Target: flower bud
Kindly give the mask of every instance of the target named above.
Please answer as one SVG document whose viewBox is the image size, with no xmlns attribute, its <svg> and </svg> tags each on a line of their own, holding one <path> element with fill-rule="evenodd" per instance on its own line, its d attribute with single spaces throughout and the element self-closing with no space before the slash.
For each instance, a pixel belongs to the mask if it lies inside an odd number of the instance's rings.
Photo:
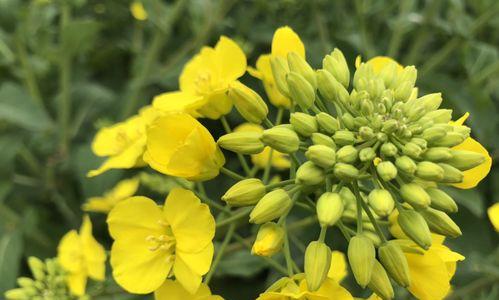
<svg viewBox="0 0 499 300">
<path fill-rule="evenodd" d="M 312 143 L 315 145 L 323 145 L 331 148 L 334 150 L 336 149 L 336 145 L 331 137 L 321 133 L 313 133 L 311 137 Z"/>
<path fill-rule="evenodd" d="M 479 153 L 475 152 L 468 151 L 462 150 L 450 150 L 451 155 L 450 159 L 445 162 L 450 165 L 456 168 L 463 171 L 471 169 L 481 164 L 486 160 L 485 156 Z"/>
<path fill-rule="evenodd" d="M 359 174 L 359 170 L 357 169 L 353 166 L 349 164 L 341 163 L 336 163 L 334 167 L 334 175 L 341 180 L 348 181 L 349 181 L 353 180 L 357 178 Z"/>
<path fill-rule="evenodd" d="M 353 145 L 355 142 L 355 136 L 353 132 L 346 130 L 339 130 L 334 133 L 333 138 L 336 144 L 341 145 L 339 146 L 349 145 Z"/>
<path fill-rule="evenodd" d="M 344 114 L 340 116 L 340 118 L 342 122 L 345 126 L 346 128 L 350 130 L 354 130 L 355 128 L 355 120 L 353 116 L 349 113 L 344 113 Z"/>
<path fill-rule="evenodd" d="M 446 133 L 445 129 L 438 127 L 434 127 L 436 126 L 432 127 L 431 127 L 424 130 L 422 134 L 422 138 L 424 138 L 427 142 L 431 143 L 440 139 L 446 136 L 447 133 Z"/>
<path fill-rule="evenodd" d="M 220 137 L 217 142 L 220 147 L 237 153 L 244 154 L 257 154 L 262 152 L 265 146 L 260 139 L 262 135 L 260 132 L 241 131 L 239 132 L 234 132 L 226 134 Z"/>
<path fill-rule="evenodd" d="M 396 156 L 398 149 L 397 148 L 393 143 L 387 142 L 383 144 L 380 149 L 381 154 L 386 155 L 384 156 L 391 157 Z"/>
<path fill-rule="evenodd" d="M 243 206 L 256 204 L 265 194 L 266 188 L 262 181 L 260 179 L 252 178 L 248 178 L 240 181 L 233 185 L 221 198 L 225 202 L 232 206 Z"/>
<path fill-rule="evenodd" d="M 437 162 L 449 160 L 451 157 L 452 159 L 452 154 L 450 149 L 446 147 L 433 147 L 428 149 L 424 152 L 423 157 L 426 160 L 434 162 Z"/>
<path fill-rule="evenodd" d="M 296 183 L 306 185 L 316 185 L 322 183 L 325 179 L 325 174 L 323 169 L 317 166 L 311 161 L 307 161 L 298 168 L 296 172 Z"/>
<path fill-rule="evenodd" d="M 281 251 L 283 245 L 285 233 L 283 228 L 277 224 L 273 222 L 269 222 L 262 225 L 259 229 L 254 243 L 251 251 L 253 255 L 269 257 Z"/>
<path fill-rule="evenodd" d="M 260 96 L 254 91 L 245 85 L 237 81 L 230 85 L 228 92 L 228 96 L 232 99 L 235 106 L 238 111 L 244 119 L 251 123 L 260 124 L 266 117 L 268 113 L 268 108 L 266 104 Z"/>
<path fill-rule="evenodd" d="M 390 161 L 381 161 L 376 167 L 377 172 L 381 179 L 385 181 L 389 181 L 393 179 L 397 176 L 397 169 L 394 164 Z"/>
<path fill-rule="evenodd" d="M 323 145 L 313 145 L 307 148 L 309 149 L 305 153 L 306 158 L 316 165 L 325 169 L 330 168 L 336 163 L 336 154 L 333 148 Z"/>
<path fill-rule="evenodd" d="M 444 123 L 446 124 L 450 122 L 452 118 L 452 110 L 448 109 L 439 109 L 434 111 L 433 111 L 426 114 L 425 117 L 426 118 L 433 121 L 435 123 Z"/>
<path fill-rule="evenodd" d="M 26 300 L 30 299 L 30 295 L 26 293 L 24 289 L 22 288 L 18 288 L 14 289 L 8 290 L 5 292 L 5 295 L 6 299 L 11 300 Z"/>
<path fill-rule="evenodd" d="M 385 121 L 384 121 L 382 125 L 382 129 L 381 130 L 385 133 L 389 134 L 397 130 L 398 126 L 398 121 L 394 119 L 390 119 Z"/>
<path fill-rule="evenodd" d="M 371 127 L 365 126 L 361 126 L 359 129 L 359 134 L 361 138 L 365 141 L 372 139 L 375 135 L 373 130 Z"/>
<path fill-rule="evenodd" d="M 336 158 L 338 162 L 340 162 L 352 164 L 356 162 L 358 157 L 358 150 L 354 147 L 351 145 L 347 145 L 342 147 L 336 152 Z"/>
<path fill-rule="evenodd" d="M 337 91 L 337 85 L 341 85 L 328 71 L 321 69 L 316 72 L 317 76 L 317 85 L 320 95 L 330 102 L 332 102 L 336 101 L 338 92 Z"/>
<path fill-rule="evenodd" d="M 416 172 L 417 166 L 415 162 L 410 158 L 407 156 L 401 156 L 396 159 L 395 164 L 398 169 L 399 170 L 405 173 L 405 174 L 412 175 Z"/>
<path fill-rule="evenodd" d="M 454 167 L 450 165 L 442 163 L 437 164 L 442 168 L 444 172 L 443 179 L 440 180 L 440 182 L 445 183 L 458 183 L 462 182 L 464 178 L 464 174 L 461 171 Z"/>
<path fill-rule="evenodd" d="M 359 157 L 360 161 L 365 162 L 372 161 L 376 156 L 376 152 L 370 147 L 366 147 L 368 148 L 364 148 L 359 151 Z"/>
<path fill-rule="evenodd" d="M 394 292 L 389 278 L 385 270 L 381 264 L 375 258 L 372 269 L 372 274 L 371 279 L 368 285 L 369 288 L 380 297 L 385 300 L 389 300 L 394 298 Z"/>
<path fill-rule="evenodd" d="M 311 86 L 315 89 L 317 88 L 317 81 L 315 72 L 307 62 L 304 58 L 297 54 L 297 53 L 293 51 L 288 53 L 287 57 L 289 68 L 291 72 L 295 72 L 301 75 L 309 82 Z"/>
<path fill-rule="evenodd" d="M 462 143 L 467 137 L 467 136 L 457 132 L 447 132 L 447 134 L 443 137 L 439 139 L 432 142 L 431 145 L 435 146 L 448 147 L 453 147 L 458 145 Z"/>
<path fill-rule="evenodd" d="M 342 215 L 344 208 L 343 200 L 341 198 L 340 194 L 330 192 L 326 192 L 320 196 L 317 202 L 316 208 L 317 214 L 318 219 L 321 226 L 332 226 L 336 224 L 336 223 Z"/>
<path fill-rule="evenodd" d="M 339 129 L 339 122 L 335 118 L 328 114 L 323 112 L 321 112 L 315 116 L 316 120 L 319 125 L 320 129 L 327 134 L 332 135 L 335 131 Z"/>
<path fill-rule="evenodd" d="M 422 152 L 422 151 L 421 147 L 416 144 L 412 142 L 408 142 L 410 143 L 406 143 L 403 148 L 403 153 L 408 156 L 412 158 L 419 158 Z"/>
<path fill-rule="evenodd" d="M 424 218 L 417 212 L 413 210 L 405 209 L 399 211 L 397 221 L 401 228 L 404 233 L 412 240 L 417 244 L 424 249 L 427 249 L 431 246 L 432 242 L 431 234 L 428 226 Z"/>
<path fill-rule="evenodd" d="M 34 278 L 39 281 L 44 280 L 45 276 L 45 265 L 42 260 L 36 257 L 32 256 L 31 255 L 28 259 L 28 265 Z"/>
<path fill-rule="evenodd" d="M 319 241 L 312 241 L 307 247 L 305 252 L 304 267 L 306 282 L 307 282 L 308 290 L 313 292 L 319 289 L 326 278 L 329 271 L 330 266 L 331 262 L 331 251 L 329 247 L 324 243 Z"/>
<path fill-rule="evenodd" d="M 289 68 L 286 59 L 282 57 L 277 56 L 273 56 L 270 60 L 272 72 L 277 88 L 281 94 L 289 98 L 290 93 L 287 82 L 286 77 L 289 72 Z"/>
<path fill-rule="evenodd" d="M 24 288 L 29 287 L 33 287 L 35 285 L 35 281 L 33 279 L 26 277 L 20 277 L 18 278 L 17 279 L 17 283 L 20 287 Z"/>
<path fill-rule="evenodd" d="M 337 81 L 341 83 L 347 89 L 349 85 L 350 75 L 349 69 L 343 54 L 339 49 L 335 48 L 330 55 L 326 55 L 323 61 L 323 68 L 333 75 Z"/>
<path fill-rule="evenodd" d="M 417 164 L 416 176 L 417 176 L 422 179 L 430 181 L 439 181 L 443 179 L 444 174 L 444 170 L 438 165 L 432 162 L 426 161 L 422 161 Z"/>
<path fill-rule="evenodd" d="M 410 284 L 409 268 L 407 260 L 404 254 L 399 246 L 393 242 L 387 242 L 378 248 L 378 256 L 380 261 L 390 276 L 392 278 L 400 285 L 407 288 Z"/>
<path fill-rule="evenodd" d="M 375 247 L 370 239 L 362 235 L 358 235 L 351 238 L 348 245 L 348 260 L 355 278 L 357 282 L 361 287 L 365 288 L 371 280 L 371 275 L 373 270 L 373 266 L 375 261 Z"/>
<path fill-rule="evenodd" d="M 356 197 L 350 189 L 346 187 L 342 187 L 339 192 L 340 196 L 343 201 L 345 206 L 348 207 L 353 206 L 351 205 L 356 205 Z"/>
<path fill-rule="evenodd" d="M 300 140 L 297 134 L 292 130 L 285 127 L 274 127 L 264 131 L 260 140 L 265 144 L 276 150 L 283 153 L 291 153 L 296 152 L 299 148 Z"/>
<path fill-rule="evenodd" d="M 405 101 L 408 99 L 411 94 L 412 90 L 414 87 L 414 86 L 411 82 L 407 81 L 404 81 L 396 88 L 394 92 L 394 96 L 396 101 Z"/>
<path fill-rule="evenodd" d="M 290 122 L 293 127 L 294 130 L 299 134 L 306 137 L 309 137 L 314 133 L 318 131 L 318 125 L 315 117 L 312 116 L 304 113 L 298 112 L 296 112 L 291 114 L 290 118 Z"/>
<path fill-rule="evenodd" d="M 458 237 L 462 234 L 460 229 L 458 225 L 445 213 L 441 211 L 430 208 L 420 210 L 421 215 L 423 216 L 427 223 L 431 231 L 435 233 L 454 238 Z"/>
<path fill-rule="evenodd" d="M 262 224 L 273 220 L 281 216 L 288 211 L 291 207 L 293 203 L 287 192 L 283 189 L 277 189 L 270 192 L 263 196 L 253 209 L 250 214 L 250 218 L 249 222 L 256 224 Z"/>
<path fill-rule="evenodd" d="M 438 109 L 440 106 L 442 102 L 442 97 L 441 93 L 434 93 L 419 97 L 418 102 L 425 108 L 426 112 L 434 111 Z"/>
<path fill-rule="evenodd" d="M 431 207 L 443 211 L 447 213 L 455 213 L 458 211 L 458 207 L 454 200 L 446 193 L 438 188 L 431 187 L 426 189 L 426 191 L 430 197 L 431 199 Z"/>
<path fill-rule="evenodd" d="M 426 192 L 421 186 L 415 183 L 410 183 L 404 184 L 400 187 L 400 192 L 402 199 L 414 207 L 421 208 L 425 208 L 429 206 L 431 202 L 430 196 Z"/>
<path fill-rule="evenodd" d="M 374 211 L 378 216 L 383 217 L 387 216 L 393 211 L 395 203 L 393 198 L 390 192 L 386 190 L 382 189 L 374 189 L 369 193 L 368 200 L 369 205 Z"/>
<path fill-rule="evenodd" d="M 295 72 L 290 72 L 286 78 L 288 85 L 290 96 L 296 104 L 298 104 L 302 110 L 306 111 L 314 104 L 315 100 L 315 92 L 313 87 L 304 77 L 299 74 Z"/>
</svg>

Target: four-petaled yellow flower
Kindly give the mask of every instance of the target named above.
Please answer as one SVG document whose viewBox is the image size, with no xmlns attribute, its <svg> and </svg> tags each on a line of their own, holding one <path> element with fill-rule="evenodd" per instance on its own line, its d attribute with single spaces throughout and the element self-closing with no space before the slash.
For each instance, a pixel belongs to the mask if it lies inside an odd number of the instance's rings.
<svg viewBox="0 0 499 300">
<path fill-rule="evenodd" d="M 201 284 L 202 276 L 207 273 L 211 265 L 214 249 L 212 241 L 215 231 L 215 222 L 207 205 L 202 203 L 190 190 L 175 188 L 169 194 L 162 209 L 150 198 L 136 196 L 123 201 L 117 204 L 110 213 L 107 220 L 110 234 L 114 241 L 111 251 L 111 264 L 116 282 L 126 290 L 132 293 L 145 294 L 157 290 L 164 283 L 166 279 L 173 276 L 191 294 L 195 294 Z"/>
<path fill-rule="evenodd" d="M 499 232 L 499 203 L 495 203 L 495 204 L 488 208 L 487 212 L 490 220 L 496 231 Z"/>
<path fill-rule="evenodd" d="M 126 169 L 136 167 L 144 166 L 145 164 L 142 158 L 145 149 L 146 141 L 146 128 L 160 113 L 151 106 L 146 106 L 139 111 L 139 114 L 135 115 L 124 121 L 105 128 L 100 129 L 97 133 L 92 143 L 92 150 L 97 156 L 108 157 L 107 159 L 98 169 L 89 171 L 87 176 L 92 177 L 99 175 L 108 170 L 113 169 Z"/>
<path fill-rule="evenodd" d="M 275 106 L 288 108 L 292 105 L 290 99 L 280 93 L 276 85 L 274 77 L 272 72 L 270 60 L 271 60 L 272 56 L 280 56 L 287 59 L 287 54 L 294 51 L 303 58 L 305 58 L 305 48 L 299 36 L 289 27 L 285 26 L 286 27 L 281 27 L 276 30 L 273 37 L 271 50 L 271 54 L 260 55 L 256 63 L 256 69 L 248 68 L 248 72 L 253 76 L 261 80 L 270 102 Z"/>
<path fill-rule="evenodd" d="M 105 280 L 105 268 L 106 254 L 105 250 L 95 239 L 92 234 L 92 225 L 89 217 L 85 214 L 79 233 L 75 230 L 72 230 L 62 237 L 58 247 L 58 254 L 57 258 L 62 268 L 68 272 L 67 280 L 69 288 L 72 294 L 79 296 L 84 295 L 87 281 L 88 277 L 89 278 L 99 281 Z"/>
<path fill-rule="evenodd" d="M 194 295 L 185 290 L 177 281 L 170 280 L 166 280 L 163 284 L 159 289 L 155 291 L 155 300 L 225 300 L 220 296 L 216 295 L 212 295 L 212 294 L 209 288 L 206 284 L 201 284 L 199 288 Z"/>
<path fill-rule="evenodd" d="M 189 113 L 196 117 L 205 117 L 213 119 L 217 119 L 231 111 L 233 105 L 232 101 L 227 95 L 227 91 L 230 84 L 234 82 L 246 72 L 247 63 L 245 54 L 239 46 L 232 40 L 224 36 L 222 36 L 214 48 L 208 47 L 203 47 L 200 52 L 189 61 L 185 66 L 180 76 L 179 81 L 180 91 L 163 93 L 154 99 L 153 105 L 160 110 L 168 112 L 177 111 Z"/>
<path fill-rule="evenodd" d="M 85 211 L 107 213 L 119 202 L 133 196 L 136 192 L 139 186 L 140 181 L 138 177 L 134 178 L 126 179 L 119 182 L 115 187 L 108 191 L 102 196 L 98 197 L 92 197 L 81 207 Z"/>
<path fill-rule="evenodd" d="M 221 167 L 225 164 L 225 159 L 221 151 L 210 133 L 204 126 L 191 116 L 185 113 L 176 113 L 159 117 L 147 130 L 147 144 L 144 159 L 150 167 L 164 174 L 184 178 L 195 181 L 202 181 L 211 179 L 217 176 Z"/>
</svg>

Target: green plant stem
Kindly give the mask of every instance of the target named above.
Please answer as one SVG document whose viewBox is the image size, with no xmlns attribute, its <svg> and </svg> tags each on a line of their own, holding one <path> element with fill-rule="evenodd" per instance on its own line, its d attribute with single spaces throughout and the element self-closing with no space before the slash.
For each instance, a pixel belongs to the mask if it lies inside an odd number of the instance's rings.
<svg viewBox="0 0 499 300">
<path fill-rule="evenodd" d="M 238 153 L 236 153 L 237 156 L 240 162 L 243 169 L 247 176 L 248 176 L 251 174 L 251 170 L 246 160 L 242 154 Z M 227 134 L 232 132 L 232 130 L 225 116 L 222 116 L 220 119 L 221 122 L 223 127 Z"/>
<path fill-rule="evenodd" d="M 272 159 L 274 151 L 275 150 L 271 148 L 269 152 L 269 153 L 266 166 L 265 165 L 264 171 L 262 176 L 262 180 L 264 184 L 267 184 L 269 180 L 271 166 L 272 164 Z"/>
<path fill-rule="evenodd" d="M 228 176 L 237 181 L 243 180 L 246 179 L 246 178 L 224 167 L 223 166 L 220 170 L 220 172 Z"/>
<path fill-rule="evenodd" d="M 71 19 L 71 8 L 69 3 L 62 3 L 59 32 L 60 43 L 59 48 L 60 53 L 59 76 L 59 90 L 58 117 L 58 123 L 60 131 L 60 144 L 62 153 L 68 153 L 70 144 L 70 129 L 71 107 L 71 68 L 72 70 L 71 61 L 72 59 L 69 51 L 63 48 L 66 44 L 64 37 L 64 31 Z"/>
<path fill-rule="evenodd" d="M 283 116 L 284 110 L 282 107 L 279 107 L 277 111 L 277 114 L 275 122 L 276 126 L 281 124 Z"/>
<path fill-rule="evenodd" d="M 349 228 L 345 226 L 341 220 L 339 220 L 336 224 L 336 225 L 339 229 L 347 241 L 349 241 L 351 239 L 351 235 L 349 231 Z M 355 234 L 355 232 L 352 233 Z"/>
<path fill-rule="evenodd" d="M 323 242 L 324 242 L 326 236 L 327 230 L 328 227 L 326 226 L 321 226 L 321 228 L 319 236 L 318 241 Z"/>
<path fill-rule="evenodd" d="M 216 227 L 219 228 L 229 224 L 231 224 L 245 217 L 247 217 L 253 208 L 254 207 L 245 207 L 240 209 L 234 213 L 229 217 L 225 219 L 224 219 L 216 224 Z"/>
<path fill-rule="evenodd" d="M 285 234 L 284 241 L 284 245 L 283 250 L 285 258 L 286 263 L 287 271 L 288 276 L 291 277 L 293 276 L 293 262 L 290 249 L 289 240 L 287 231 L 286 222 L 284 222 L 283 225 L 284 230 Z"/>
<path fill-rule="evenodd" d="M 370 221 L 373 225 L 375 229 L 376 232 L 380 238 L 383 243 L 387 241 L 379 225 L 371 211 L 367 205 L 362 199 L 359 191 L 358 184 L 357 182 L 354 182 L 353 185 L 354 194 L 356 195 L 358 204 L 360 203 L 360 204 L 368 216 L 368 217 Z"/>
<path fill-rule="evenodd" d="M 266 190 L 269 191 L 275 188 L 277 188 L 293 184 L 295 183 L 295 180 L 293 179 L 288 179 L 283 181 L 271 184 L 269 184 L 266 186 Z"/>
<path fill-rule="evenodd" d="M 264 125 L 268 128 L 270 128 L 274 127 L 274 124 L 267 118 L 266 117 L 263 121 Z"/>
<path fill-rule="evenodd" d="M 402 40 L 404 32 L 403 22 L 404 22 L 412 4 L 412 1 L 406 0 L 401 0 L 399 6 L 399 13 L 397 17 L 392 35 L 390 39 L 388 50 L 388 57 L 397 57 L 398 53 Z"/>
<path fill-rule="evenodd" d="M 216 269 L 224 254 L 225 250 L 227 246 L 230 242 L 235 232 L 236 226 L 233 222 L 229 227 L 224 239 L 217 252 L 217 254 L 214 259 L 210 269 L 206 276 L 204 281 L 206 285 L 210 285 L 209 284 Z"/>
</svg>

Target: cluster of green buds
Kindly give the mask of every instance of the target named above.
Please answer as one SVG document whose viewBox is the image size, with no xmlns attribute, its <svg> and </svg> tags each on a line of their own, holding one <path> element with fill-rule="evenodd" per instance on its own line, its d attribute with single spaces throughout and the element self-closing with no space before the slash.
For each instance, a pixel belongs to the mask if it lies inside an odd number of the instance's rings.
<svg viewBox="0 0 499 300">
<path fill-rule="evenodd" d="M 91 299 L 87 296 L 75 297 L 70 294 L 67 284 L 67 278 L 66 273 L 60 266 L 55 258 L 47 259 L 43 261 L 35 257 L 29 257 L 27 262 L 34 278 L 22 277 L 18 278 L 17 282 L 20 287 L 6 292 L 5 296 L 7 300 L 86 300 Z"/>
<path fill-rule="evenodd" d="M 290 179 L 277 184 L 265 185 L 261 180 L 253 178 L 244 179 L 230 188 L 222 199 L 232 206 L 254 206 L 250 214 L 250 222 L 261 226 L 254 248 L 253 254 L 271 255 L 280 251 L 286 234 L 281 226 L 293 206 L 309 207 L 316 215 L 322 230 L 317 240 L 310 243 L 305 252 L 305 272 L 309 290 L 318 290 L 328 273 L 331 250 L 325 241 L 326 229 L 336 226 L 349 242 L 348 259 L 355 278 L 360 286 L 369 288 L 384 299 L 392 299 L 395 295 L 389 278 L 404 287 L 409 286 L 411 278 L 401 244 L 387 238 L 386 218 L 398 213 L 397 222 L 406 236 L 423 249 L 428 249 L 432 243 L 431 232 L 454 238 L 461 234 L 460 229 L 448 215 L 457 211 L 457 206 L 453 199 L 438 186 L 463 182 L 463 172 L 482 163 L 486 159 L 479 153 L 452 149 L 470 136 L 470 128 L 451 123 L 451 110 L 439 108 L 442 101 L 440 92 L 419 97 L 416 86 L 417 71 L 413 66 L 403 67 L 392 61 L 379 70 L 369 63 L 359 63 L 350 83 L 350 72 L 342 52 L 337 49 L 323 59 L 322 69 L 316 71 L 300 56 L 292 52 L 286 57 L 271 57 L 271 68 L 279 92 L 292 100 L 288 124 L 273 125 L 267 118 L 268 108 L 259 95 L 246 86 L 234 85 L 229 92 L 239 112 L 248 122 L 266 125 L 264 132 L 235 132 L 222 136 L 217 142 L 222 148 L 241 154 L 259 154 L 267 146 L 277 151 L 288 154 L 291 159 Z"/>
</svg>

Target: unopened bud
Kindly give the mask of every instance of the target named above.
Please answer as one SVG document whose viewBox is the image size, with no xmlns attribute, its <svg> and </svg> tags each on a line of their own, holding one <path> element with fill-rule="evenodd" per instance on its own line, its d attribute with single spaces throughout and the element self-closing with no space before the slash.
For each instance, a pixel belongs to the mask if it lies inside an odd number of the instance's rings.
<svg viewBox="0 0 499 300">
<path fill-rule="evenodd" d="M 230 85 L 228 95 L 233 101 L 236 108 L 243 118 L 249 122 L 259 124 L 265 119 L 268 113 L 268 108 L 266 104 L 260 96 L 254 91 L 245 85 L 237 81 Z"/>
<path fill-rule="evenodd" d="M 436 127 L 431 127 L 424 130 L 422 134 L 422 136 L 427 142 L 431 143 L 440 139 L 446 136 L 447 133 L 446 133 L 445 129 L 438 127 L 434 126 Z"/>
<path fill-rule="evenodd" d="M 339 130 L 334 133 L 333 138 L 336 144 L 341 146 L 348 145 L 353 145 L 355 142 L 355 136 L 353 132 L 346 130 Z"/>
<path fill-rule="evenodd" d="M 430 161 L 437 162 L 449 160 L 451 157 L 452 159 L 452 154 L 450 149 L 446 147 L 433 147 L 428 149 L 427 149 L 425 153 L 423 154 L 423 158 Z"/>
<path fill-rule="evenodd" d="M 283 228 L 279 225 L 273 222 L 269 222 L 262 225 L 259 229 L 254 243 L 251 251 L 253 255 L 269 257 L 281 251 L 283 245 L 285 233 Z"/>
<path fill-rule="evenodd" d="M 366 147 L 368 148 L 364 148 L 359 151 L 359 157 L 360 161 L 365 162 L 372 161 L 376 156 L 376 152 L 370 147 Z"/>
<path fill-rule="evenodd" d="M 458 207 L 454 200 L 446 193 L 443 191 L 437 188 L 436 188 L 431 187 L 426 189 L 426 191 L 430 197 L 431 199 L 431 207 L 443 211 L 447 213 L 454 213 L 458 211 Z"/>
<path fill-rule="evenodd" d="M 397 169 L 394 164 L 390 161 L 381 161 L 376 167 L 377 172 L 381 179 L 385 181 L 389 181 L 393 179 L 397 176 Z"/>
<path fill-rule="evenodd" d="M 314 104 L 315 100 L 315 92 L 313 87 L 304 77 L 299 74 L 295 72 L 290 72 L 286 78 L 288 85 L 290 96 L 296 104 L 298 104 L 302 110 L 306 111 Z"/>
<path fill-rule="evenodd" d="M 45 264 L 39 258 L 32 256 L 31 255 L 28 259 L 28 265 L 32 273 L 34 278 L 39 281 L 43 280 L 45 277 Z"/>
<path fill-rule="evenodd" d="M 350 189 L 346 187 L 342 187 L 339 193 L 341 198 L 344 202 L 345 207 L 349 207 L 353 205 L 356 205 L 356 197 Z"/>
<path fill-rule="evenodd" d="M 390 119 L 384 122 L 383 121 L 382 130 L 383 132 L 389 134 L 395 131 L 398 127 L 398 121 L 394 119 Z"/>
<path fill-rule="evenodd" d="M 313 292 L 319 289 L 326 278 L 329 271 L 330 266 L 331 262 L 331 251 L 329 247 L 324 243 L 319 241 L 312 241 L 307 247 L 305 252 L 304 267 L 306 282 L 307 282 L 308 290 Z"/>
<path fill-rule="evenodd" d="M 336 152 L 336 158 L 338 162 L 340 162 L 352 164 L 357 161 L 358 155 L 358 150 L 354 147 L 351 145 L 347 145 L 342 147 Z"/>
<path fill-rule="evenodd" d="M 339 129 L 339 122 L 335 118 L 328 114 L 323 112 L 321 112 L 315 116 L 316 120 L 319 125 L 320 129 L 327 134 L 332 135 L 335 131 Z"/>
<path fill-rule="evenodd" d="M 30 295 L 27 294 L 24 289 L 20 288 L 15 288 L 17 289 L 12 289 L 5 292 L 5 296 L 7 300 L 26 300 L 30 299 Z"/>
<path fill-rule="evenodd" d="M 421 147 L 416 144 L 412 142 L 408 142 L 410 143 L 406 143 L 403 148 L 403 152 L 406 156 L 407 155 L 412 158 L 419 158 L 422 153 L 422 151 Z"/>
<path fill-rule="evenodd" d="M 334 150 L 336 149 L 336 145 L 331 137 L 321 133 L 313 133 L 311 137 L 312 143 L 315 145 L 322 145 L 327 146 L 333 149 Z"/>
<path fill-rule="evenodd" d="M 407 101 L 410 96 L 414 86 L 411 82 L 407 81 L 404 81 L 395 89 L 394 94 L 395 100 L 400 101 Z"/>
<path fill-rule="evenodd" d="M 407 260 L 404 254 L 399 246 L 393 242 L 387 242 L 378 248 L 378 256 L 381 262 L 385 269 L 392 278 L 400 285 L 407 288 L 410 284 L 409 268 Z"/>
<path fill-rule="evenodd" d="M 454 167 L 448 164 L 441 163 L 437 164 L 443 169 L 444 173 L 443 177 L 440 181 L 440 182 L 445 183 L 460 183 L 464 180 L 464 175 L 461 171 Z"/>
<path fill-rule="evenodd" d="M 349 85 L 350 75 L 349 69 L 343 54 L 339 49 L 335 48 L 331 54 L 326 56 L 323 60 L 323 68 L 327 70 L 330 73 L 347 89 Z"/>
<path fill-rule="evenodd" d="M 460 150 L 450 150 L 451 154 L 451 158 L 445 162 L 450 165 L 456 168 L 463 171 L 471 169 L 481 164 L 485 161 L 485 156 L 480 153 L 470 151 Z"/>
<path fill-rule="evenodd" d="M 296 172 L 296 183 L 306 185 L 316 185 L 322 183 L 325 179 L 325 174 L 323 169 L 317 166 L 311 161 L 307 161 L 298 168 Z"/>
<path fill-rule="evenodd" d="M 394 298 L 394 292 L 389 278 L 386 272 L 381 263 L 376 260 L 374 260 L 372 271 L 371 281 L 369 282 L 368 286 L 374 293 L 380 297 L 385 300 L 389 300 Z"/>
<path fill-rule="evenodd" d="M 317 88 L 317 81 L 315 72 L 307 62 L 304 58 L 297 54 L 297 53 L 293 51 L 288 53 L 287 57 L 289 68 L 291 72 L 295 72 L 301 75 L 309 82 L 311 86 L 315 89 Z"/>
<path fill-rule="evenodd" d="M 250 214 L 250 223 L 261 224 L 271 221 L 281 216 L 285 213 L 290 209 L 292 205 L 292 201 L 287 192 L 283 189 L 277 189 L 266 194 L 256 205 L 253 209 Z"/>
<path fill-rule="evenodd" d="M 350 181 L 358 178 L 359 172 L 360 171 L 353 166 L 353 165 L 342 163 L 336 163 L 334 167 L 334 175 L 341 180 L 348 181 Z"/>
<path fill-rule="evenodd" d="M 371 276 L 376 255 L 374 245 L 370 239 L 362 235 L 358 235 L 351 238 L 348 245 L 348 257 L 349 263 L 355 278 L 357 282 L 361 287 L 365 288 L 371 280 Z"/>
<path fill-rule="evenodd" d="M 265 144 L 276 150 L 283 153 L 291 153 L 296 152 L 299 148 L 300 140 L 297 134 L 292 130 L 285 127 L 274 127 L 264 131 L 260 140 Z"/>
<path fill-rule="evenodd" d="M 314 133 L 318 131 L 318 125 L 315 117 L 311 116 L 311 115 L 299 112 L 296 112 L 291 114 L 290 118 L 290 122 L 293 127 L 294 130 L 299 134 L 306 137 L 309 137 Z"/>
<path fill-rule="evenodd" d="M 452 118 L 452 110 L 448 109 L 439 109 L 434 111 L 433 111 L 426 114 L 425 117 L 426 118 L 431 120 L 435 123 L 442 123 L 446 124 L 450 122 Z"/>
<path fill-rule="evenodd" d="M 334 150 L 330 147 L 323 145 L 313 145 L 309 147 L 305 153 L 305 156 L 313 163 L 318 166 L 326 169 L 332 167 L 336 162 L 336 154 Z"/>
<path fill-rule="evenodd" d="M 395 164 L 398 169 L 408 175 L 412 175 L 416 172 L 417 166 L 416 164 L 410 157 L 406 156 L 401 156 L 396 159 Z"/>
<path fill-rule="evenodd" d="M 392 157 L 397 155 L 398 151 L 397 147 L 392 143 L 388 142 L 386 142 L 381 146 L 380 151 L 382 154 L 388 157 Z"/>
<path fill-rule="evenodd" d="M 426 112 L 434 111 L 438 109 L 440 106 L 442 102 L 442 97 L 441 93 L 434 93 L 419 97 L 418 102 L 425 108 Z"/>
<path fill-rule="evenodd" d="M 354 130 L 355 128 L 355 118 L 349 113 L 344 113 L 340 118 L 342 123 L 344 124 L 346 128 L 350 130 Z"/>
<path fill-rule="evenodd" d="M 369 140 L 373 138 L 374 138 L 375 134 L 372 128 L 367 126 L 363 126 L 359 128 L 359 134 L 361 138 L 365 141 Z"/>
<path fill-rule="evenodd" d="M 400 210 L 397 221 L 401 228 L 404 233 L 412 240 L 418 245 L 424 249 L 427 249 L 431 246 L 432 242 L 431 234 L 428 226 L 424 218 L 417 212 L 413 210 L 406 209 Z"/>
<path fill-rule="evenodd" d="M 430 181 L 439 181 L 443 179 L 444 175 L 444 170 L 438 165 L 432 162 L 426 161 L 422 161 L 417 164 L 416 176 L 417 176 L 422 179 Z"/>
<path fill-rule="evenodd" d="M 342 215 L 344 209 L 344 205 L 339 193 L 326 192 L 320 196 L 317 202 L 316 209 L 318 220 L 321 226 L 332 226 L 336 224 L 336 223 Z"/>
<path fill-rule="evenodd" d="M 420 211 L 420 212 L 428 224 L 431 231 L 435 233 L 454 238 L 459 237 L 462 233 L 458 225 L 445 213 L 441 211 L 430 208 L 425 209 Z"/>
<path fill-rule="evenodd" d="M 407 184 L 403 184 L 400 188 L 400 193 L 404 201 L 405 201 L 414 207 L 421 208 L 425 208 L 429 206 L 431 202 L 430 196 L 426 192 L 421 186 L 415 183 L 409 183 Z"/>
<path fill-rule="evenodd" d="M 244 154 L 257 154 L 262 152 L 265 146 L 260 139 L 262 135 L 260 132 L 242 131 L 238 132 L 234 132 L 226 134 L 220 137 L 217 142 L 220 147 L 237 153 Z"/>
<path fill-rule="evenodd" d="M 457 132 L 447 132 L 447 134 L 443 137 L 439 139 L 434 141 L 431 143 L 433 146 L 452 147 L 456 146 L 462 143 L 467 137 L 467 136 Z"/>
<path fill-rule="evenodd" d="M 393 211 L 395 203 L 393 198 L 390 192 L 386 190 L 382 189 L 374 189 L 369 193 L 368 200 L 369 205 L 374 211 L 378 216 L 383 217 L 387 216 Z"/>
<path fill-rule="evenodd" d="M 242 180 L 233 185 L 221 198 L 222 200 L 226 202 L 232 206 L 241 206 L 252 205 L 256 203 L 264 196 L 266 191 L 266 187 L 260 179 L 251 178 Z"/>
<path fill-rule="evenodd" d="M 286 77 L 289 72 L 289 68 L 286 59 L 282 57 L 277 56 L 273 56 L 270 60 L 272 72 L 277 87 L 280 93 L 285 96 L 289 98 L 289 90 L 287 82 Z"/>
<path fill-rule="evenodd" d="M 336 101 L 338 93 L 337 87 L 341 84 L 336 80 L 332 74 L 325 70 L 321 69 L 316 72 L 317 76 L 317 80 L 318 88 L 320 95 L 330 102 Z"/>
</svg>

